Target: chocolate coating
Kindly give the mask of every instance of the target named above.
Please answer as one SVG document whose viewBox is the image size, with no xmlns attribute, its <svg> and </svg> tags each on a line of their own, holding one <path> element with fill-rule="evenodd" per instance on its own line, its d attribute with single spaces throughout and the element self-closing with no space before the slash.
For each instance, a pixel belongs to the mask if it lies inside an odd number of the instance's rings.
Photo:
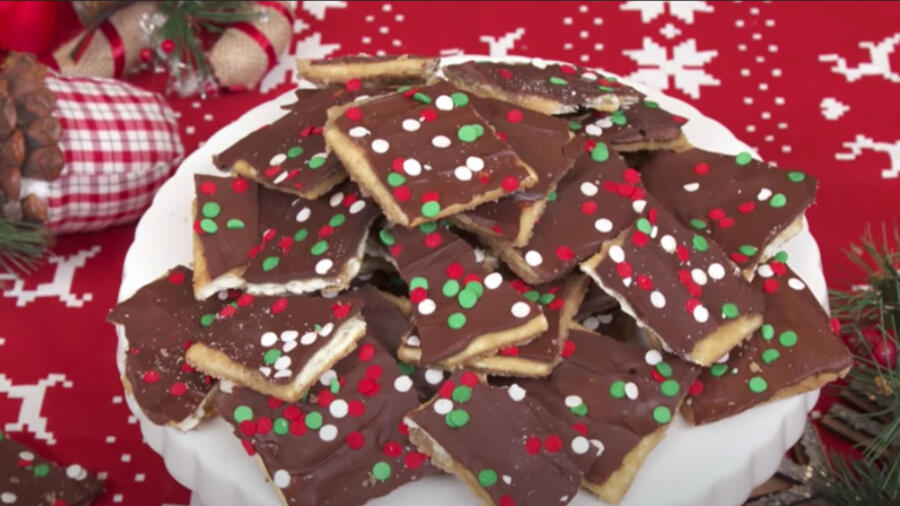
<svg viewBox="0 0 900 506">
<path fill-rule="evenodd" d="M 577 131 L 597 141 L 605 142 L 615 147 L 626 144 L 659 143 L 674 142 L 682 136 L 681 127 L 686 120 L 678 116 L 673 115 L 662 109 L 653 101 L 643 100 L 638 103 L 623 107 L 619 110 L 611 113 L 591 112 L 571 116 L 572 126 L 577 126 Z"/>
<path fill-rule="evenodd" d="M 196 193 L 194 230 L 202 245 L 208 276 L 214 279 L 232 269 L 246 265 L 248 259 L 247 255 L 258 239 L 258 188 L 256 184 L 243 178 L 221 177 L 197 174 L 194 177 Z"/>
</svg>

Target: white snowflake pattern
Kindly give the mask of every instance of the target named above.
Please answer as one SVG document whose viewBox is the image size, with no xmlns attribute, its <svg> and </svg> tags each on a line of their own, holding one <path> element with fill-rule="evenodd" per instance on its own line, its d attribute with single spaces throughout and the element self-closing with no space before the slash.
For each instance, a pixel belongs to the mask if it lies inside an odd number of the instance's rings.
<svg viewBox="0 0 900 506">
<path fill-rule="evenodd" d="M 846 59 L 836 54 L 827 54 L 819 55 L 818 60 L 824 62 L 834 62 L 834 66 L 830 67 L 832 72 L 842 74 L 850 83 L 866 76 L 879 76 L 891 82 L 900 83 L 900 75 L 892 69 L 890 57 L 900 42 L 900 33 L 896 33 L 878 42 L 863 41 L 859 43 L 859 47 L 868 51 L 870 60 L 866 62 L 860 62 L 856 67 L 848 67 Z"/>
<path fill-rule="evenodd" d="M 489 45 L 489 55 L 493 57 L 507 56 L 508 51 L 512 49 L 516 41 L 519 41 L 525 33 L 524 27 L 520 27 L 499 37 L 484 35 L 479 38 L 480 41 Z"/>
<path fill-rule="evenodd" d="M 649 23 L 664 13 L 666 4 L 668 4 L 669 14 L 691 25 L 694 21 L 694 16 L 696 12 L 705 13 L 713 12 L 714 8 L 705 1 L 626 1 L 619 8 L 625 11 L 639 11 L 641 15 L 641 21 L 644 23 Z"/>
<path fill-rule="evenodd" d="M 882 169 L 881 176 L 884 179 L 895 179 L 900 177 L 900 140 L 893 142 L 888 142 L 876 141 L 872 138 L 864 135 L 858 134 L 853 141 L 843 143 L 844 147 L 850 150 L 849 152 L 835 154 L 835 160 L 850 161 L 854 160 L 861 155 L 864 150 L 880 153 L 884 153 L 888 155 L 890 163 L 890 168 Z"/>
<path fill-rule="evenodd" d="M 306 11 L 311 15 L 318 20 L 324 20 L 328 8 L 347 8 L 347 1 L 341 1 L 325 0 L 323 1 L 302 1 L 302 9 Z"/>
<path fill-rule="evenodd" d="M 850 108 L 849 106 L 839 101 L 833 97 L 825 97 L 820 103 L 822 114 L 827 120 L 835 121 L 845 114 Z"/>
<path fill-rule="evenodd" d="M 638 70 L 628 76 L 663 90 L 668 89 L 669 85 L 669 76 L 672 76 L 675 87 L 694 99 L 700 98 L 700 86 L 719 86 L 721 82 L 702 68 L 706 64 L 710 62 L 718 54 L 716 50 L 697 51 L 695 39 L 688 39 L 674 47 L 671 60 L 668 56 L 668 50 L 656 43 L 649 37 L 643 37 L 643 48 L 631 50 L 623 50 L 624 54 L 636 62 L 639 66 Z"/>
</svg>

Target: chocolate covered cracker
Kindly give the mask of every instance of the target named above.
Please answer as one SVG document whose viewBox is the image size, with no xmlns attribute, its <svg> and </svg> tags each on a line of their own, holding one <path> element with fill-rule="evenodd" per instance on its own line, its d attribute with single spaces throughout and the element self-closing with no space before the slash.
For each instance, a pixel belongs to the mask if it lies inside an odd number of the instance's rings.
<svg viewBox="0 0 900 506">
<path fill-rule="evenodd" d="M 531 238 L 526 246 L 517 248 L 504 241 L 486 237 L 490 245 L 519 277 L 531 284 L 539 284 L 560 278 L 573 269 L 579 261 L 598 251 L 604 241 L 614 238 L 621 230 L 630 225 L 646 206 L 645 195 L 638 171 L 627 167 L 621 157 L 602 143 L 589 143 L 572 168 L 561 180 L 555 192 L 551 193 L 543 213 L 533 230 Z"/>
<path fill-rule="evenodd" d="M 633 88 L 623 85 L 613 76 L 606 76 L 591 70 L 567 64 L 550 64 L 535 57 L 530 63 L 516 63 L 473 61 L 443 67 L 443 74 L 457 87 L 477 94 L 505 101 L 545 114 L 557 114 L 572 113 L 583 107 L 605 111 L 616 111 L 620 106 L 636 102 L 642 96 Z"/>
<path fill-rule="evenodd" d="M 216 297 L 198 303 L 194 298 L 191 283 L 192 271 L 179 265 L 151 283 L 142 287 L 128 299 L 119 303 L 108 315 L 108 321 L 123 325 L 127 344 L 123 381 L 126 391 L 132 395 L 148 419 L 157 424 L 174 426 L 185 431 L 196 426 L 208 413 L 209 403 L 217 390 L 215 384 L 209 376 L 197 371 L 185 361 L 185 352 L 212 321 L 216 312 L 225 304 Z"/>
<path fill-rule="evenodd" d="M 686 148 L 690 145 L 680 130 L 686 119 L 673 115 L 660 108 L 657 102 L 650 100 L 641 100 L 640 102 L 609 113 L 595 111 L 573 117 L 570 124 L 571 128 L 598 142 L 604 142 L 620 152 L 630 152 L 642 150 L 679 149 Z"/>
<path fill-rule="evenodd" d="M 74 464 L 64 467 L 38 456 L 26 446 L 10 439 L 0 431 L 0 503 L 7 505 L 36 506 L 87 506 L 103 492 L 104 486 L 102 481 L 91 475 L 79 464 Z"/>
<path fill-rule="evenodd" d="M 360 312 L 364 304 L 362 300 L 350 297 L 324 298 L 304 296 L 295 296 L 287 298 L 262 297 L 245 294 L 218 312 L 205 335 L 188 349 L 186 358 L 191 365 L 211 375 L 287 401 L 298 400 L 322 374 L 354 349 L 358 340 L 364 335 L 366 326 Z"/>
<path fill-rule="evenodd" d="M 389 251 L 392 259 L 410 289 L 409 296 L 413 305 L 412 318 L 417 333 L 408 338 L 397 354 L 405 362 L 439 366 L 450 369 L 460 367 L 466 360 L 494 353 L 500 349 L 529 341 L 547 329 L 547 322 L 539 305 L 523 298 L 506 283 L 500 273 L 487 271 L 479 262 L 472 247 L 442 223 L 426 223 L 415 229 L 407 229 L 402 227 L 384 228 L 379 231 L 379 240 Z"/>
<path fill-rule="evenodd" d="M 494 131 L 492 127 L 476 112 L 467 93 L 459 91 L 446 81 L 431 86 L 409 89 L 360 103 L 330 109 L 325 135 L 329 145 L 343 162 L 352 179 L 377 202 L 390 221 L 408 227 L 439 219 L 530 187 L 537 182 L 537 176 Z"/>
<path fill-rule="evenodd" d="M 248 252 L 250 260 L 244 276 L 247 283 L 247 291 L 254 294 L 277 295 L 289 292 L 299 294 L 320 290 L 344 290 L 360 270 L 369 228 L 379 212 L 373 201 L 361 197 L 357 187 L 349 182 L 345 182 L 322 198 L 310 201 L 298 198 L 293 195 L 266 189 L 261 189 L 259 218 L 260 242 Z"/>
<path fill-rule="evenodd" d="M 666 206 L 686 225 L 718 243 L 749 279 L 757 263 L 768 258 L 788 239 L 801 230 L 803 212 L 814 202 L 817 180 L 803 172 L 780 170 L 752 159 L 749 153 L 744 152 L 734 156 L 693 149 L 679 153 L 664 151 L 656 152 L 641 168 L 647 190 Z"/>
<path fill-rule="evenodd" d="M 632 316 L 668 349 L 684 359 L 708 367 L 745 339 L 761 325 L 765 303 L 761 293 L 746 282 L 718 245 L 705 237 L 682 226 L 675 217 L 660 207 L 651 207 L 647 214 L 613 240 L 607 241 L 600 252 L 581 264 L 582 270 L 590 275 L 608 293 L 616 298 L 626 312 Z"/>
<path fill-rule="evenodd" d="M 248 260 L 247 254 L 256 243 L 258 236 L 258 188 L 256 184 L 241 177 L 233 178 L 198 174 L 194 176 L 196 196 L 193 206 L 194 223 L 193 248 L 194 269 L 193 282 L 195 297 L 201 301 L 220 291 L 244 286 L 243 274 Z"/>
<path fill-rule="evenodd" d="M 222 417 L 232 425 L 248 453 L 258 456 L 283 504 L 295 506 L 358 505 L 387 494 L 401 485 L 436 471 L 428 463 L 427 456 L 417 451 L 408 440 L 406 427 L 402 423 L 403 415 L 420 404 L 408 376 L 399 371 L 396 363 L 376 341 L 366 337 L 361 343 L 358 350 L 341 361 L 320 377 L 306 398 L 289 404 L 241 387 L 217 399 L 216 406 Z"/>
<path fill-rule="evenodd" d="M 609 503 L 616 504 L 623 498 L 643 461 L 661 439 L 688 392 L 698 390 L 694 382 L 700 370 L 674 357 L 667 360 L 656 350 L 647 351 L 636 345 L 623 343 L 602 335 L 574 327 L 570 331 L 566 357 L 546 380 L 525 380 L 518 383 L 530 398 L 540 401 L 547 410 L 578 430 L 589 445 L 591 460 L 582 485 Z"/>
<path fill-rule="evenodd" d="M 420 450 L 430 455 L 432 464 L 461 478 L 484 504 L 505 506 L 512 505 L 522 506 L 565 505 L 574 498 L 593 450 L 591 443 L 570 426 L 558 420 L 516 384 L 508 388 L 492 387 L 482 383 L 473 372 L 456 373 L 442 385 L 436 397 L 430 402 L 410 413 L 405 419 L 410 431 L 410 438 Z"/>
<path fill-rule="evenodd" d="M 639 338 L 637 325 L 633 318 L 621 310 L 619 303 L 615 298 L 605 292 L 598 284 L 591 282 L 589 287 L 573 319 L 586 329 L 627 342 L 637 342 Z"/>
<path fill-rule="evenodd" d="M 521 345 L 515 345 L 502 349 L 495 355 L 478 358 L 468 361 L 466 365 L 476 370 L 498 375 L 534 377 L 547 376 L 559 361 L 569 332 L 569 325 L 585 294 L 589 280 L 585 276 L 576 274 L 558 281 L 532 287 L 517 279 L 509 280 L 510 286 L 525 298 L 541 305 L 548 322 L 548 328 L 529 343 Z"/>
<path fill-rule="evenodd" d="M 784 262 L 787 255 L 779 254 L 771 261 L 759 266 L 753 285 L 764 291 L 766 302 L 763 324 L 746 343 L 730 352 L 727 359 L 705 370 L 701 376 L 703 391 L 688 401 L 684 408 L 685 416 L 695 424 L 705 424 L 736 414 L 759 404 L 817 389 L 828 383 L 846 375 L 853 363 L 852 358 L 840 339 L 830 327 L 829 318 L 805 283 Z"/>
<path fill-rule="evenodd" d="M 321 60 L 311 60 L 297 59 L 297 67 L 299 76 L 315 83 L 345 83 L 354 79 L 363 79 L 380 83 L 403 84 L 425 83 L 433 74 L 438 62 L 436 58 L 405 54 L 401 55 L 371 56 L 367 55 L 353 55 Z"/>
<path fill-rule="evenodd" d="M 537 113 L 500 100 L 471 96 L 470 100 L 478 113 L 496 129 L 498 136 L 502 136 L 525 163 L 534 169 L 538 176 L 538 182 L 529 189 L 514 193 L 495 202 L 483 204 L 472 210 L 454 217 L 454 221 L 460 226 L 477 234 L 501 238 L 514 246 L 524 246 L 530 237 L 532 229 L 543 211 L 548 195 L 555 189 L 558 182 L 571 167 L 580 152 L 581 142 L 573 140 L 566 121 Z"/>
</svg>

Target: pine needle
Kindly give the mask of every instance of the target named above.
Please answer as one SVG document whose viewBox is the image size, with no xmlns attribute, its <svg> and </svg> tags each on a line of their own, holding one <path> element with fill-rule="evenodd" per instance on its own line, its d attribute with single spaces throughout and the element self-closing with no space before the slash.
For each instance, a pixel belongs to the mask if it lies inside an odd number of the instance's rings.
<svg viewBox="0 0 900 506">
<path fill-rule="evenodd" d="M 13 274 L 26 274 L 32 272 L 40 263 L 48 249 L 51 237 L 48 231 L 40 225 L 24 222 L 16 222 L 4 217 L 0 217 L 0 273 Z"/>
</svg>

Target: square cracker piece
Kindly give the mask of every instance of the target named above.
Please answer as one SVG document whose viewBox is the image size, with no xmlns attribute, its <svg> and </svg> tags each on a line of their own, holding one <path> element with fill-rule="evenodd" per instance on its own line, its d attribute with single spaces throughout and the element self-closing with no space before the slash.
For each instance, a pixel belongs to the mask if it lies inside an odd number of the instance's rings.
<svg viewBox="0 0 900 506">
<path fill-rule="evenodd" d="M 193 282 L 195 298 L 202 301 L 223 290 L 242 287 L 245 283 L 243 277 L 248 261 L 248 254 L 255 244 L 258 236 L 258 184 L 241 177 L 233 178 L 196 174 L 194 178 L 196 195 L 193 207 L 194 224 L 193 229 L 193 255 L 194 263 Z"/>
<path fill-rule="evenodd" d="M 613 76 L 606 76 L 596 71 L 567 64 L 550 64 L 538 58 L 533 58 L 530 63 L 513 63 L 482 61 L 472 61 L 443 67 L 443 74 L 459 88 L 484 96 L 506 101 L 541 113 L 555 115 L 575 112 L 582 108 L 610 111 L 614 111 L 625 105 L 637 102 L 641 96 L 640 92 L 622 84 Z"/>
<path fill-rule="evenodd" d="M 428 403 L 408 414 L 405 419 L 410 431 L 410 439 L 422 451 L 430 455 L 432 464 L 462 479 L 484 504 L 528 506 L 565 505 L 574 498 L 590 458 L 591 444 L 570 426 L 550 415 L 544 407 L 526 394 L 518 385 L 507 388 L 493 387 L 480 383 L 476 374 L 468 370 L 454 375 L 443 383 L 437 395 Z"/>
<path fill-rule="evenodd" d="M 645 100 L 623 107 L 613 112 L 592 111 L 569 116 L 573 127 L 596 142 L 604 142 L 620 152 L 632 152 L 644 150 L 677 150 L 688 149 L 690 145 L 680 128 L 687 120 L 682 117 L 673 115 L 659 107 L 655 101 Z"/>
<path fill-rule="evenodd" d="M 831 326 L 827 315 L 805 283 L 783 263 L 785 255 L 777 254 L 777 258 L 759 266 L 753 284 L 765 293 L 766 309 L 763 315 L 764 323 L 747 342 L 730 352 L 726 361 L 718 363 L 703 372 L 700 378 L 703 386 L 702 393 L 691 398 L 683 407 L 686 418 L 696 424 L 705 424 L 739 413 L 759 404 L 817 389 L 830 382 L 845 376 L 853 364 L 853 359 Z"/>
<path fill-rule="evenodd" d="M 540 218 L 548 198 L 555 189 L 559 181 L 570 169 L 581 150 L 582 142 L 574 140 L 567 121 L 523 109 L 513 104 L 493 99 L 471 96 L 470 100 L 480 115 L 486 119 L 509 144 L 525 163 L 532 167 L 538 175 L 538 182 L 527 190 L 514 193 L 495 202 L 483 204 L 470 211 L 455 216 L 454 221 L 457 225 L 479 235 L 500 238 L 515 246 L 522 246 L 527 243 L 535 223 Z"/>
<path fill-rule="evenodd" d="M 705 237 L 682 226 L 676 218 L 659 206 L 651 204 L 646 218 L 639 218 L 633 226 L 625 230 L 615 239 L 605 242 L 601 251 L 581 264 L 582 270 L 593 278 L 608 293 L 617 299 L 624 311 L 632 316 L 669 350 L 686 360 L 705 366 L 710 366 L 752 334 L 762 323 L 762 314 L 765 304 L 762 293 L 749 285 L 718 245 Z"/>
<path fill-rule="evenodd" d="M 414 230 L 401 227 L 382 228 L 378 235 L 408 287 L 410 300 L 413 306 L 412 321 L 418 334 L 408 337 L 397 353 L 403 362 L 456 369 L 472 358 L 494 354 L 502 348 L 530 341 L 547 329 L 548 324 L 540 305 L 524 298 L 503 281 L 503 277 L 499 272 L 487 270 L 479 261 L 473 248 L 444 224 L 427 223 Z"/>
<path fill-rule="evenodd" d="M 436 58 L 405 54 L 399 55 L 371 56 L 367 55 L 353 55 L 321 60 L 297 59 L 297 67 L 299 76 L 315 83 L 344 83 L 356 79 L 362 79 L 382 83 L 398 83 L 407 84 L 422 83 L 430 79 L 433 75 L 438 62 Z"/>
<path fill-rule="evenodd" d="M 206 334 L 188 349 L 186 357 L 189 364 L 208 374 L 290 402 L 300 399 L 322 374 L 354 349 L 365 333 L 366 326 L 360 312 L 364 304 L 362 300 L 350 297 L 325 298 L 305 296 L 296 296 L 288 298 L 258 297 L 244 293 L 234 304 L 229 304 L 219 311 Z"/>
<path fill-rule="evenodd" d="M 605 241 L 613 238 L 645 211 L 647 200 L 637 171 L 627 167 L 622 157 L 603 143 L 596 143 L 577 158 L 574 166 L 562 179 L 548 202 L 540 219 L 535 225 L 529 243 L 523 247 L 515 247 L 509 242 L 485 236 L 485 240 L 516 274 L 529 284 L 540 284 L 561 278 L 577 266 L 578 262 L 597 252 Z"/>
<path fill-rule="evenodd" d="M 142 287 L 128 299 L 119 303 L 107 316 L 107 320 L 123 326 L 127 343 L 124 372 L 122 379 L 126 392 L 133 396 L 146 416 L 156 424 L 173 426 L 182 430 L 188 430 L 197 426 L 208 414 L 209 404 L 218 390 L 212 378 L 194 370 L 185 362 L 185 351 L 211 322 L 215 314 L 225 303 L 216 297 L 203 301 L 195 301 L 190 283 L 192 270 L 178 265 L 154 281 Z"/>
<path fill-rule="evenodd" d="M 552 414 L 579 430 L 591 444 L 591 460 L 584 477 L 583 486 L 609 503 L 616 504 L 624 497 L 634 476 L 647 456 L 661 439 L 698 376 L 699 368 L 672 357 L 665 361 L 659 351 L 648 351 L 635 344 L 627 344 L 573 325 L 569 338 L 571 348 L 567 356 L 546 380 L 525 380 L 518 382 L 531 398 L 537 400 Z"/>
<path fill-rule="evenodd" d="M 374 340 L 368 336 L 360 342 L 358 350 L 342 360 L 320 377 L 305 399 L 288 404 L 242 387 L 216 399 L 216 408 L 223 418 L 234 427 L 234 432 L 249 454 L 257 456 L 282 504 L 295 506 L 360 505 L 386 494 L 409 482 L 438 471 L 428 463 L 428 458 L 409 442 L 407 429 L 402 423 L 403 416 L 420 404 L 409 377 L 401 373 L 395 360 Z"/>
<path fill-rule="evenodd" d="M 369 228 L 380 212 L 372 200 L 362 198 L 355 184 L 346 181 L 322 198 L 310 201 L 298 198 L 292 195 L 263 188 L 260 192 L 260 218 L 261 241 L 250 253 L 250 261 L 244 274 L 247 292 L 262 295 L 300 294 L 321 290 L 339 291 L 347 288 L 360 271 Z"/>
<path fill-rule="evenodd" d="M 718 243 L 735 263 L 741 268 L 748 279 L 752 278 L 755 266 L 773 255 L 783 243 L 802 229 L 802 219 L 805 211 L 814 201 L 817 183 L 815 178 L 802 172 L 779 169 L 753 159 L 749 153 L 743 152 L 735 156 L 705 151 L 697 148 L 682 152 L 658 151 L 640 166 L 646 189 L 686 225 Z"/>
<path fill-rule="evenodd" d="M 533 186 L 538 180 L 536 173 L 530 168 L 475 110 L 468 95 L 445 81 L 428 87 L 414 88 L 355 104 L 329 109 L 329 119 L 325 129 L 325 139 L 344 164 L 352 179 L 377 202 L 389 221 L 408 227 L 439 219 Z"/>
</svg>

